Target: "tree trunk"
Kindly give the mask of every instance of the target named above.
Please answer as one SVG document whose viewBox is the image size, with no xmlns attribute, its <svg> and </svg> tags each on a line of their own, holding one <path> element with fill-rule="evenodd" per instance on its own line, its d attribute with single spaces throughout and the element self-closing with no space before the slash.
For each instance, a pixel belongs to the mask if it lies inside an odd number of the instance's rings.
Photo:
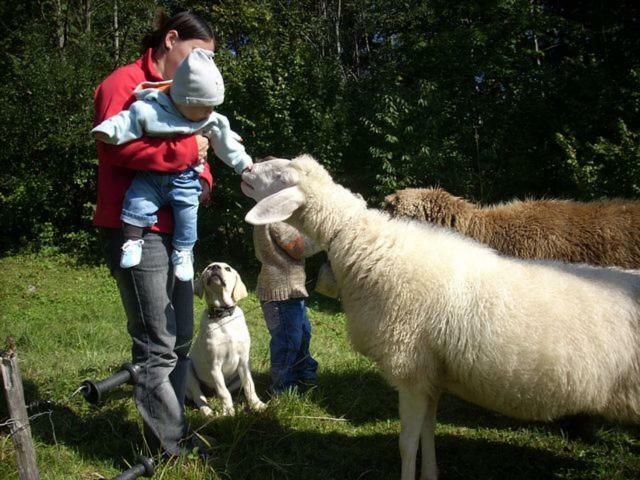
<svg viewBox="0 0 640 480">
<path fill-rule="evenodd" d="M 119 60 L 120 48 L 120 35 L 118 21 L 118 1 L 114 0 L 113 16 L 114 38 L 114 58 L 117 64 Z"/>
<path fill-rule="evenodd" d="M 337 4 L 337 8 L 335 22 L 336 49 L 338 61 L 340 61 L 342 52 L 341 46 L 340 35 L 340 31 L 341 9 L 341 0 L 338 0 Z"/>
<path fill-rule="evenodd" d="M 65 32 L 66 28 L 66 21 L 64 17 L 63 12 L 62 0 L 54 0 L 54 13 L 56 25 L 56 32 L 57 40 L 56 42 L 59 49 L 63 49 L 65 45 L 66 36 Z"/>
<path fill-rule="evenodd" d="M 535 32 L 535 21 L 532 30 L 534 44 L 534 48 L 536 53 L 536 62 L 539 67 L 541 65 L 539 45 L 538 42 L 537 34 Z M 534 3 L 534 0 L 530 1 L 532 17 L 535 19 L 535 15 L 536 11 Z"/>
<path fill-rule="evenodd" d="M 87 33 L 91 31 L 91 19 L 92 11 L 91 0 L 83 0 L 83 22 L 84 32 Z"/>
</svg>

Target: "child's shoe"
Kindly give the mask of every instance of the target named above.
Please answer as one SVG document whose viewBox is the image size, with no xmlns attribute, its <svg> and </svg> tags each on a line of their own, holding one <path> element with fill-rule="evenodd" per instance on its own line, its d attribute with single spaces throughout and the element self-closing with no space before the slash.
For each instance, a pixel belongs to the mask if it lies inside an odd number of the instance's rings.
<svg viewBox="0 0 640 480">
<path fill-rule="evenodd" d="M 174 250 L 171 257 L 171 261 L 174 267 L 174 274 L 179 281 L 189 281 L 193 279 L 194 274 L 192 252 L 191 250 Z"/>
<path fill-rule="evenodd" d="M 128 240 L 123 244 L 122 249 L 122 254 L 120 262 L 120 268 L 130 268 L 135 266 L 139 264 L 141 260 L 142 246 L 144 242 L 141 238 L 137 240 Z"/>
</svg>

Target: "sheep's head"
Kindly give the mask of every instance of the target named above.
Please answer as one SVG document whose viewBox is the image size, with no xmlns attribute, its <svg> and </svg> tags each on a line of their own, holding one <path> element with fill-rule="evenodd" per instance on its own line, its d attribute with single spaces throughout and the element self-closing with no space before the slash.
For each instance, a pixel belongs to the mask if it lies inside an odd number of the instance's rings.
<svg viewBox="0 0 640 480">
<path fill-rule="evenodd" d="M 422 196 L 423 189 L 412 188 L 408 188 L 403 190 L 399 190 L 385 197 L 384 210 L 391 214 L 394 217 L 404 217 L 422 220 L 426 220 L 424 214 Z"/>
<path fill-rule="evenodd" d="M 242 174 L 242 181 L 241 188 L 244 194 L 252 198 L 258 202 L 254 208 L 246 215 L 245 220 L 254 225 L 259 225 L 286 220 L 299 208 L 305 204 L 305 194 L 300 185 L 303 180 L 309 177 L 316 177 L 323 181 L 331 181 L 330 175 L 309 155 L 303 155 L 291 161 L 286 159 L 274 158 L 254 164 L 251 170 Z"/>
<path fill-rule="evenodd" d="M 440 188 L 407 188 L 385 197 L 385 208 L 393 217 L 405 217 L 438 224 L 444 226 L 454 228 L 458 228 L 458 221 L 467 219 L 474 207 L 474 205 L 459 197 L 454 196 Z"/>
</svg>

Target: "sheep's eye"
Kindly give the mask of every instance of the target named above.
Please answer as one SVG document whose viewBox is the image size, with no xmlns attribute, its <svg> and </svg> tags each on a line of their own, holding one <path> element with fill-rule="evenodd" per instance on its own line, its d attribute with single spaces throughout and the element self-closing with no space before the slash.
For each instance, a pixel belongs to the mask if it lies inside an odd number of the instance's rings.
<svg viewBox="0 0 640 480">
<path fill-rule="evenodd" d="M 225 267 L 225 270 L 230 272 L 231 271 L 230 267 Z"/>
</svg>

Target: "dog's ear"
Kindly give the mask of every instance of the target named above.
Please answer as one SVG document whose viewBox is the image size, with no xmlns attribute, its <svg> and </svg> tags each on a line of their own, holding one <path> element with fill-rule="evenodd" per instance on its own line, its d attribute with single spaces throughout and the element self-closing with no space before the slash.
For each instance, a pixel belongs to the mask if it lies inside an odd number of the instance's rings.
<svg viewBox="0 0 640 480">
<path fill-rule="evenodd" d="M 197 278 L 199 279 L 194 280 L 194 295 L 198 297 L 202 298 L 204 293 L 204 289 L 203 285 L 202 278 Z"/>
<path fill-rule="evenodd" d="M 236 272 L 236 282 L 232 293 L 232 297 L 233 301 L 237 303 L 240 300 L 248 296 L 247 290 L 239 275 Z"/>
</svg>

